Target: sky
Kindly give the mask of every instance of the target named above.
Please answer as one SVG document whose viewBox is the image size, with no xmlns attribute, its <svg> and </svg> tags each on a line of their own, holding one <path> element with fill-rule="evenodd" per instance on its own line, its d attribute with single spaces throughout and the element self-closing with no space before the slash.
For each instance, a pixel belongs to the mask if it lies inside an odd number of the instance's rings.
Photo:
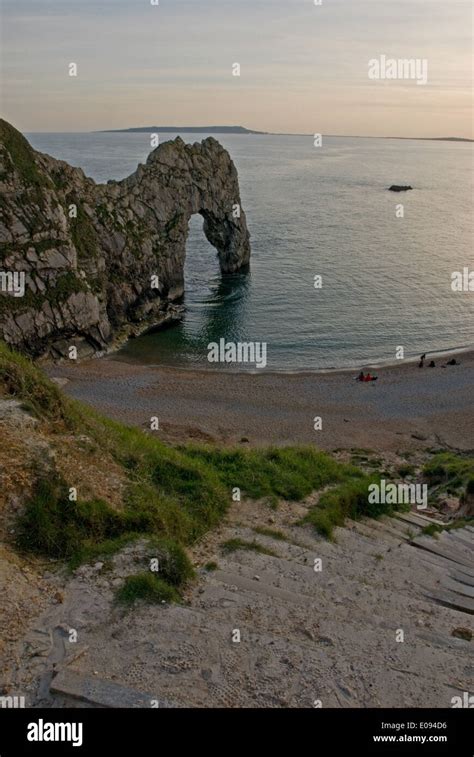
<svg viewBox="0 0 474 757">
<path fill-rule="evenodd" d="M 388 136 L 455 136 L 473 138 L 472 99 L 472 0 L 323 0 L 320 6 L 313 0 L 159 0 L 159 5 L 151 5 L 157 0 L 1 0 L 0 114 L 22 131 L 85 131 L 153 125 L 241 125 L 261 131 Z M 369 79 L 369 61 L 382 58 L 425 60 L 429 79 L 424 86 L 409 78 Z M 77 77 L 69 76 L 69 63 L 77 63 Z M 233 76 L 233 64 L 240 64 L 240 76 Z"/>
</svg>

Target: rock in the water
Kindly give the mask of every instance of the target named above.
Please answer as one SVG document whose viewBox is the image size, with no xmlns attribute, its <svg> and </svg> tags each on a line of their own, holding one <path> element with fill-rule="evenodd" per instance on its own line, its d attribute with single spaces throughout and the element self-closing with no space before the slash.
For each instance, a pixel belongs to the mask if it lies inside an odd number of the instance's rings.
<svg viewBox="0 0 474 757">
<path fill-rule="evenodd" d="M 404 191 L 412 190 L 414 188 L 409 185 L 392 185 L 389 187 L 389 191 L 399 192 Z"/>
<path fill-rule="evenodd" d="M 97 184 L 79 169 L 34 150 L 23 136 L 7 122 L 0 120 L 0 335 L 7 343 L 32 355 L 67 356 L 70 346 L 76 346 L 79 357 L 105 350 L 116 340 L 182 317 L 182 308 L 174 302 L 183 295 L 185 251 L 190 216 L 199 212 L 204 218 L 204 233 L 217 251 L 222 273 L 235 273 L 249 264 L 250 246 L 245 214 L 241 207 L 237 171 L 227 151 L 212 137 L 188 146 L 180 138 L 164 143 L 149 154 L 145 165 L 123 180 Z M 18 274 L 24 275 L 22 291 Z"/>
</svg>

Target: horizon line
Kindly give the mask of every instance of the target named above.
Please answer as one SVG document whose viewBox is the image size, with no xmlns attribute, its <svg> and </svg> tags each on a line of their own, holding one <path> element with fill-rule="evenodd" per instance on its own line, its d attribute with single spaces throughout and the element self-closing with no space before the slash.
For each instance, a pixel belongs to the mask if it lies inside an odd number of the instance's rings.
<svg viewBox="0 0 474 757">
<path fill-rule="evenodd" d="M 162 126 L 125 127 L 116 129 L 98 129 L 78 131 L 45 131 L 26 130 L 22 133 L 39 134 L 88 134 L 111 133 L 139 133 L 154 129 L 158 131 L 162 130 L 171 133 L 177 133 L 186 129 L 191 134 L 195 128 L 197 133 L 206 133 L 207 130 L 223 129 L 226 131 L 216 133 L 228 134 L 230 129 L 239 129 L 242 137 L 250 134 L 264 136 L 289 136 L 314 137 L 314 133 L 288 132 L 275 132 L 261 131 L 237 125 L 220 125 L 198 126 L 199 125 L 188 126 L 182 125 L 178 127 Z M 455 136 L 408 136 L 351 134 L 327 134 L 321 133 L 321 137 L 374 139 L 392 139 L 434 141 L 451 141 L 474 142 L 474 138 Z M 239 132 L 233 135 L 238 136 Z"/>
</svg>

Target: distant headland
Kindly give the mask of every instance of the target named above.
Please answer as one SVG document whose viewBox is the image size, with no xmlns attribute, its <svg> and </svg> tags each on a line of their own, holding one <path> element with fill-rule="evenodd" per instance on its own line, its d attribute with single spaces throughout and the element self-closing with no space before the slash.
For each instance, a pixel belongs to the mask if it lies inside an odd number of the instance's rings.
<svg viewBox="0 0 474 757">
<path fill-rule="evenodd" d="M 152 132 L 175 133 L 195 133 L 218 134 L 269 134 L 266 132 L 251 130 L 241 126 L 154 126 L 134 127 L 122 129 L 101 130 L 97 133 L 124 132 Z"/>
<path fill-rule="evenodd" d="M 269 132 L 249 129 L 245 127 L 236 125 L 226 126 L 221 125 L 207 126 L 155 126 L 132 127 L 121 129 L 116 129 L 100 130 L 95 133 L 148 133 L 152 132 L 161 133 L 171 133 L 175 134 L 182 133 L 228 134 L 247 135 L 251 134 L 256 135 L 279 136 L 313 136 L 312 134 L 300 133 L 289 133 Z M 377 139 L 406 139 L 434 141 L 474 142 L 474 140 L 466 138 L 452 136 L 430 137 L 411 137 L 389 136 L 355 135 L 335 134 L 325 134 L 326 137 L 364 138 Z"/>
</svg>

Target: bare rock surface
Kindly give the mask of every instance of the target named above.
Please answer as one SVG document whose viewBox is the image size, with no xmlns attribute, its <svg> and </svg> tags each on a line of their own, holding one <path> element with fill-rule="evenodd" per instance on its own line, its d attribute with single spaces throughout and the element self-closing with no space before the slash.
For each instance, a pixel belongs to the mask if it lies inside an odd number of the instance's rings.
<svg viewBox="0 0 474 757">
<path fill-rule="evenodd" d="M 183 294 L 183 272 L 190 215 L 200 213 L 204 219 L 204 233 L 217 251 L 222 272 L 231 273 L 248 266 L 250 254 L 249 235 L 240 199 L 237 171 L 227 151 L 212 137 L 190 146 L 179 138 L 165 143 L 151 152 L 145 164 L 122 181 L 97 184 L 80 169 L 33 150 L 25 138 L 7 122 L 0 120 L 0 334 L 9 345 L 35 356 L 68 357 L 69 346 L 76 346 L 79 358 L 103 351 L 112 343 L 128 336 L 181 318 L 182 308 L 175 303 Z M 13 274 L 24 276 L 22 293 L 14 293 Z"/>
</svg>

